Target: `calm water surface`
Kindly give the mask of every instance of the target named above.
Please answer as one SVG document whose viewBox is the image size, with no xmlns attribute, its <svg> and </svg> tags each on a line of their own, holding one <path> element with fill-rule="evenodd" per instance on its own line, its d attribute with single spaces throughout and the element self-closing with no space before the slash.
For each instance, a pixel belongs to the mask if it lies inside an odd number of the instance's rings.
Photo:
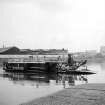
<svg viewBox="0 0 105 105">
<path fill-rule="evenodd" d="M 65 75 L 57 74 L 59 75 L 54 74 L 50 74 L 30 73 L 25 74 L 21 73 L 12 73 L 4 72 L 1 67 L 0 72 L 0 105 L 20 105 L 18 104 L 23 103 L 31 100 L 37 98 L 48 95 L 49 94 L 56 92 L 64 88 L 65 87 L 72 87 L 74 85 L 89 83 L 105 83 L 105 62 L 101 62 L 99 63 L 92 63 L 88 64 L 88 69 L 92 70 L 92 71 L 96 72 L 96 74 L 88 75 Z"/>
</svg>

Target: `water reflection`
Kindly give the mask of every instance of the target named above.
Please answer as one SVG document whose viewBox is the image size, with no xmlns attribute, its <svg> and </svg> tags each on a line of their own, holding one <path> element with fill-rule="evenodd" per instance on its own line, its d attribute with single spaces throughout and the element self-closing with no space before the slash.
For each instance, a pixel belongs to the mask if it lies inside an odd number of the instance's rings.
<svg viewBox="0 0 105 105">
<path fill-rule="evenodd" d="M 17 84 L 24 85 L 29 83 L 30 85 L 35 86 L 35 84 L 37 88 L 39 85 L 39 84 L 46 83 L 44 84 L 49 85 L 50 81 L 50 79 L 53 79 L 54 78 L 53 74 L 52 76 L 46 74 L 36 73 L 20 73 L 16 72 L 18 73 L 14 72 L 16 73 L 12 72 L 4 72 L 4 73 L 0 75 L 1 76 L 4 78 L 8 78 L 11 82 L 12 80 L 14 84 Z"/>
<path fill-rule="evenodd" d="M 22 73 L 10 72 L 6 72 L 1 70 L 0 75 L 0 94 L 4 94 L 0 96 L 0 102 L 4 103 L 1 105 L 18 105 L 18 104 L 26 102 L 31 100 L 34 99 L 41 97 L 46 96 L 63 89 L 64 88 L 69 88 L 71 86 L 77 85 L 77 82 L 79 82 L 79 84 L 83 83 L 83 84 L 88 82 L 87 77 L 86 75 L 78 75 L 60 74 L 56 74 L 48 73 L 50 74 L 42 73 Z"/>
<path fill-rule="evenodd" d="M 2 74 L 0 74 L 0 77 L 7 78 L 8 78 L 9 81 L 13 81 L 14 84 L 17 84 L 24 85 L 28 83 L 33 86 L 36 86 L 37 89 L 40 85 L 44 84 L 45 85 L 49 85 L 51 84 L 51 80 L 55 81 L 56 85 L 62 84 L 65 89 L 66 85 L 70 86 L 74 86 L 75 85 L 75 81 L 85 81 L 85 83 L 88 83 L 88 80 L 86 75 L 76 75 L 64 74 L 60 74 L 59 72 L 59 74 L 43 73 L 20 73 L 16 72 L 18 73 L 14 72 L 5 72 Z"/>
<path fill-rule="evenodd" d="M 76 85 L 76 81 L 83 81 L 81 82 L 85 81 L 83 82 L 88 83 L 88 80 L 86 75 L 71 75 L 63 74 L 59 74 L 58 77 L 60 82 L 61 79 L 63 87 L 66 88 L 66 85 L 71 86 L 72 86 Z"/>
<path fill-rule="evenodd" d="M 104 61 L 100 63 L 101 70 L 105 70 L 105 61 Z"/>
</svg>

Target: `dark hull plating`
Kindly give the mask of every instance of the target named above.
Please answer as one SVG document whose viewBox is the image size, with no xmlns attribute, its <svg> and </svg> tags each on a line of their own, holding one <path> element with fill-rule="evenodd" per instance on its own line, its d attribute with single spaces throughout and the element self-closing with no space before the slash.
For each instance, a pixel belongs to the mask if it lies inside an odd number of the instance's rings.
<svg viewBox="0 0 105 105">
<path fill-rule="evenodd" d="M 6 71 L 12 71 L 16 72 L 14 71 L 18 72 L 16 71 L 23 72 L 57 72 L 56 69 L 56 67 L 57 63 L 39 63 L 41 62 L 33 63 L 14 63 L 4 62 L 3 65 L 3 69 Z"/>
</svg>

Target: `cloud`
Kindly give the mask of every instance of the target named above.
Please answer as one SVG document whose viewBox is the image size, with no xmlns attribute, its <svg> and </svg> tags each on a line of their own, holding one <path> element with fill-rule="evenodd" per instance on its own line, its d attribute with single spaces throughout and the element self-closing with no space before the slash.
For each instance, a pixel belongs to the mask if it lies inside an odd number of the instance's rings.
<svg viewBox="0 0 105 105">
<path fill-rule="evenodd" d="M 64 47 L 65 48 L 76 49 L 97 48 L 93 46 L 98 46 L 105 41 L 103 37 L 105 33 L 105 17 L 104 0 L 90 0 L 86 1 L 82 0 L 0 0 L 0 41 L 5 40 L 9 43 L 15 43 L 15 45 L 18 45 L 27 48 L 48 48 L 46 47 L 53 48 L 60 48 Z M 98 6 L 100 8 L 97 8 L 97 4 Z M 21 45 L 21 42 L 25 42 L 23 43 Z"/>
<path fill-rule="evenodd" d="M 36 5 L 40 7 L 41 9 L 46 10 L 52 12 L 62 11 L 66 11 L 71 10 L 72 6 L 72 0 L 0 0 L 0 2 L 4 3 L 8 2 L 6 3 L 33 3 L 31 4 Z"/>
</svg>

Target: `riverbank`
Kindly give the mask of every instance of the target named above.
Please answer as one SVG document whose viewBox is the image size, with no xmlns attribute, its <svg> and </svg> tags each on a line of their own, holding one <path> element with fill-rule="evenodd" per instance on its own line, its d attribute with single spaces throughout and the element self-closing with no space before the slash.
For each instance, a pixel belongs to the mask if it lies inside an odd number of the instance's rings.
<svg viewBox="0 0 105 105">
<path fill-rule="evenodd" d="M 66 88 L 63 90 L 53 94 L 46 97 L 41 97 L 43 98 L 36 99 L 26 103 L 20 104 L 21 105 L 105 105 L 105 84 L 82 84 L 84 85 L 72 86 L 70 88 Z"/>
</svg>

